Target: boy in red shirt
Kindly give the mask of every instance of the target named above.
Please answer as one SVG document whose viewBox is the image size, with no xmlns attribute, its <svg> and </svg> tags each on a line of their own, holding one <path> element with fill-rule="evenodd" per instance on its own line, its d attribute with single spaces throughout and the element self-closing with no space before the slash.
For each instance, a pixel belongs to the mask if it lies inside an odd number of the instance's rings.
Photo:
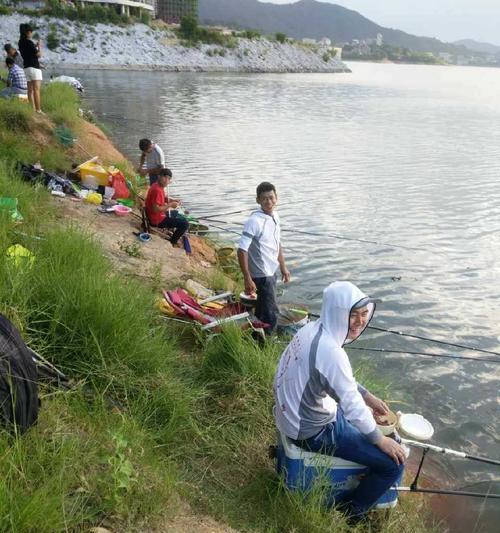
<svg viewBox="0 0 500 533">
<path fill-rule="evenodd" d="M 172 171 L 166 168 L 161 170 L 158 175 L 158 181 L 152 184 L 148 191 L 145 204 L 146 214 L 152 227 L 175 229 L 170 242 L 174 247 L 180 238 L 188 229 L 188 223 L 186 219 L 180 217 L 170 216 L 169 211 L 178 207 L 182 201 L 175 199 L 170 199 L 165 194 L 165 189 L 171 181 L 172 177 Z"/>
</svg>

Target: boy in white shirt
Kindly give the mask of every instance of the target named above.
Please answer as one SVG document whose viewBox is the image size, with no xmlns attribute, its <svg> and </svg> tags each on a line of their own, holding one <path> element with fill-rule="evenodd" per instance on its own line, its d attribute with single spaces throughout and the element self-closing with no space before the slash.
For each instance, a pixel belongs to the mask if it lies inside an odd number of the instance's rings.
<svg viewBox="0 0 500 533">
<path fill-rule="evenodd" d="M 277 194 L 274 185 L 268 182 L 262 182 L 257 188 L 257 202 L 260 206 L 259 210 L 253 212 L 245 224 L 238 248 L 238 261 L 244 277 L 245 293 L 249 295 L 257 294 L 255 314 L 259 320 L 270 325 L 269 332 L 273 331 L 276 326 L 278 317 L 278 309 L 276 301 L 276 272 L 279 266 L 282 276 L 282 280 L 286 283 L 290 281 L 290 273 L 286 266 L 281 245 L 279 216 L 274 209 L 277 203 Z"/>
</svg>

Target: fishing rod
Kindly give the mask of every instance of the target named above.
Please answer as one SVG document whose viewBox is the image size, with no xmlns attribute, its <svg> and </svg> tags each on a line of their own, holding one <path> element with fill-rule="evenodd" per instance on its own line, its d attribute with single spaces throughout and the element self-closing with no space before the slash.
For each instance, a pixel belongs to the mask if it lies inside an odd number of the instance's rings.
<svg viewBox="0 0 500 533">
<path fill-rule="evenodd" d="M 381 349 L 370 348 L 354 347 L 348 347 L 349 350 L 389 353 L 402 354 L 414 355 L 432 357 L 437 357 L 453 359 L 466 360 L 477 361 L 491 363 L 500 364 L 500 360 L 484 357 L 480 357 L 466 356 L 451 354 L 441 354 L 421 352 L 405 351 L 401 350 Z"/>
<path fill-rule="evenodd" d="M 411 488 L 413 487 L 394 487 L 393 491 L 394 490 L 398 492 L 417 493 L 423 493 L 441 495 L 465 496 L 470 497 L 478 497 L 486 499 L 500 499 L 500 494 L 482 493 L 464 491 L 460 491 L 437 489 L 430 489 L 419 487 Z"/>
<path fill-rule="evenodd" d="M 479 456 L 471 455 L 463 452 L 418 441 L 402 438 L 402 443 L 418 448 L 446 455 L 449 455 L 464 459 L 466 459 L 493 465 L 500 466 L 500 460 L 495 460 L 490 458 Z"/>
<path fill-rule="evenodd" d="M 215 228 L 223 232 L 225 232 L 237 235 L 241 237 L 241 233 L 237 232 L 237 231 L 225 228 L 212 224 L 208 224 L 208 226 Z"/>
<path fill-rule="evenodd" d="M 235 214 L 239 214 L 245 212 L 258 209 L 258 207 L 254 206 L 255 207 L 247 208 L 235 211 L 223 213 L 212 215 L 209 214 L 196 217 L 203 220 L 211 220 L 211 219 L 223 216 L 227 216 Z M 279 206 L 280 208 L 284 208 L 302 203 L 304 203 L 304 200 L 301 200 L 293 202 L 289 202 Z"/>
<path fill-rule="evenodd" d="M 100 114 L 102 118 L 109 118 L 115 120 L 120 120 L 126 122 L 132 121 L 138 123 L 152 125 L 161 127 L 161 126 L 165 125 L 157 122 L 153 122 L 144 120 L 127 117 L 116 115 L 112 113 L 103 112 L 101 113 L 97 113 L 98 117 Z"/>
<path fill-rule="evenodd" d="M 431 251 L 423 248 L 411 247 L 403 245 L 397 245 L 373 240 L 342 236 L 337 234 L 331 233 L 309 232 L 309 231 L 293 229 L 283 228 L 280 231 L 284 232 L 297 234 L 311 236 L 329 237 L 335 239 L 356 242 L 367 244 L 372 244 L 380 246 L 384 246 L 401 249 L 412 251 L 420 251 L 427 252 Z M 233 224 L 239 226 L 244 226 L 243 223 L 232 221 L 226 221 L 218 219 L 205 217 L 197 217 L 198 219 L 206 221 L 207 220 L 223 224 Z"/>
<path fill-rule="evenodd" d="M 418 486 L 418 482 L 423 466 L 426 457 L 428 452 L 432 451 L 443 454 L 494 465 L 500 466 L 500 461 L 495 460 L 488 458 L 475 456 L 454 450 L 403 438 L 401 442 L 410 446 L 417 447 L 423 449 L 423 453 L 414 479 L 409 487 L 395 487 L 395 491 L 402 492 L 427 493 L 432 494 L 453 495 L 496 499 L 500 499 L 500 494 L 480 493 L 465 491 L 461 491 L 437 489 L 432 489 L 422 488 Z"/>
<path fill-rule="evenodd" d="M 451 343 L 448 342 L 421 336 L 414 335 L 387 329 L 381 328 L 374 326 L 368 326 L 367 329 L 372 329 L 378 331 L 390 333 L 425 341 L 468 350 L 500 356 L 500 352 L 492 351 L 466 345 Z M 397 353 L 413 355 L 419 355 L 433 357 L 442 357 L 456 359 L 462 359 L 495 363 L 500 363 L 500 361 L 495 359 L 446 354 L 433 354 L 422 352 L 415 352 L 395 350 L 362 348 L 354 347 L 348 349 L 363 351 L 372 351 L 392 353 Z M 309 316 L 313 318 L 320 318 L 320 314 L 308 313 Z M 295 311 L 307 313 L 307 311 L 292 309 Z"/>
<path fill-rule="evenodd" d="M 425 341 L 452 347 L 485 353 L 500 356 L 500 352 L 493 351 L 456 343 L 453 343 L 444 341 L 406 333 L 399 331 L 382 328 L 374 326 L 368 326 L 368 328 L 377 331 L 384 332 Z"/>
</svg>

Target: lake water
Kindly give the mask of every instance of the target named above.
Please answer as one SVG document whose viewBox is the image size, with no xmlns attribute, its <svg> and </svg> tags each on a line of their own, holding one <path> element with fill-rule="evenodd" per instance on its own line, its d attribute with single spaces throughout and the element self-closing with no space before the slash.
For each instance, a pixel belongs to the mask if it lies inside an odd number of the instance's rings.
<svg viewBox="0 0 500 533">
<path fill-rule="evenodd" d="M 85 83 L 87 104 L 111 130 L 113 140 L 131 159 L 138 161 L 138 139 L 149 136 L 163 147 L 175 177 L 172 194 L 181 196 L 195 214 L 220 214 L 220 220 L 241 224 L 254 204 L 255 187 L 261 181 L 271 181 L 277 185 L 283 229 L 307 231 L 311 234 L 283 233 L 283 246 L 294 280 L 284 289 L 283 300 L 305 302 L 313 309 L 319 309 L 322 289 L 333 280 L 350 280 L 381 301 L 372 324 L 415 334 L 500 351 L 500 69 L 391 65 L 352 63 L 353 74 L 262 75 L 73 71 Z M 435 425 L 434 443 L 499 460 L 499 365 L 408 355 L 350 351 L 353 361 L 367 361 L 392 384 L 389 398 L 403 402 L 392 406 L 407 412 L 419 412 Z M 424 472 L 430 486 L 500 493 L 500 468 L 431 455 Z M 435 504 L 454 532 L 494 531 L 500 519 L 499 502 L 450 497 Z M 457 354 L 462 352 L 394 335 L 370 332 L 358 344 L 365 347 Z M 218 238 L 231 241 L 238 236 L 221 232 Z M 332 235 L 377 242 L 375 244 L 337 238 Z M 221 214 L 246 208 L 244 213 L 225 216 Z M 238 224 L 218 226 L 240 231 Z"/>
</svg>

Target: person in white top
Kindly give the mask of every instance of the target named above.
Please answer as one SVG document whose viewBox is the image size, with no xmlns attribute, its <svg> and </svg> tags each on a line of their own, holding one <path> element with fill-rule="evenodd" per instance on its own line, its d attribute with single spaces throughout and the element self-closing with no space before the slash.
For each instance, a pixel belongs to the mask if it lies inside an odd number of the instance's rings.
<svg viewBox="0 0 500 533">
<path fill-rule="evenodd" d="M 163 151 L 160 146 L 149 139 L 144 139 L 139 140 L 139 149 L 142 151 L 139 166 L 136 171 L 142 176 L 149 175 L 150 186 L 151 185 L 158 181 L 158 177 L 161 170 L 165 169 L 165 156 Z"/>
<path fill-rule="evenodd" d="M 260 205 L 260 209 L 252 213 L 244 226 L 238 249 L 238 261 L 243 274 L 246 294 L 251 295 L 257 295 L 255 314 L 258 319 L 270 326 L 267 332 L 272 332 L 276 326 L 278 317 L 278 309 L 276 301 L 276 272 L 279 266 L 283 282 L 289 283 L 291 276 L 286 266 L 280 239 L 280 223 L 278 213 L 274 210 L 277 203 L 277 194 L 274 185 L 268 182 L 263 182 L 258 185 L 256 201 Z"/>
<path fill-rule="evenodd" d="M 276 424 L 280 432 L 288 437 L 297 445 L 310 451 L 328 454 L 368 466 L 370 470 L 344 504 L 349 515 L 355 520 L 361 519 L 376 502 L 401 476 L 406 453 L 401 445 L 391 438 L 383 436 L 376 424 L 374 415 L 388 414 L 387 405 L 356 382 L 344 345 L 353 342 L 364 332 L 375 311 L 375 302 L 350 282 L 334 282 L 324 290 L 322 308 L 319 320 L 311 322 L 299 330 L 281 356 L 275 376 L 274 384 Z"/>
</svg>

